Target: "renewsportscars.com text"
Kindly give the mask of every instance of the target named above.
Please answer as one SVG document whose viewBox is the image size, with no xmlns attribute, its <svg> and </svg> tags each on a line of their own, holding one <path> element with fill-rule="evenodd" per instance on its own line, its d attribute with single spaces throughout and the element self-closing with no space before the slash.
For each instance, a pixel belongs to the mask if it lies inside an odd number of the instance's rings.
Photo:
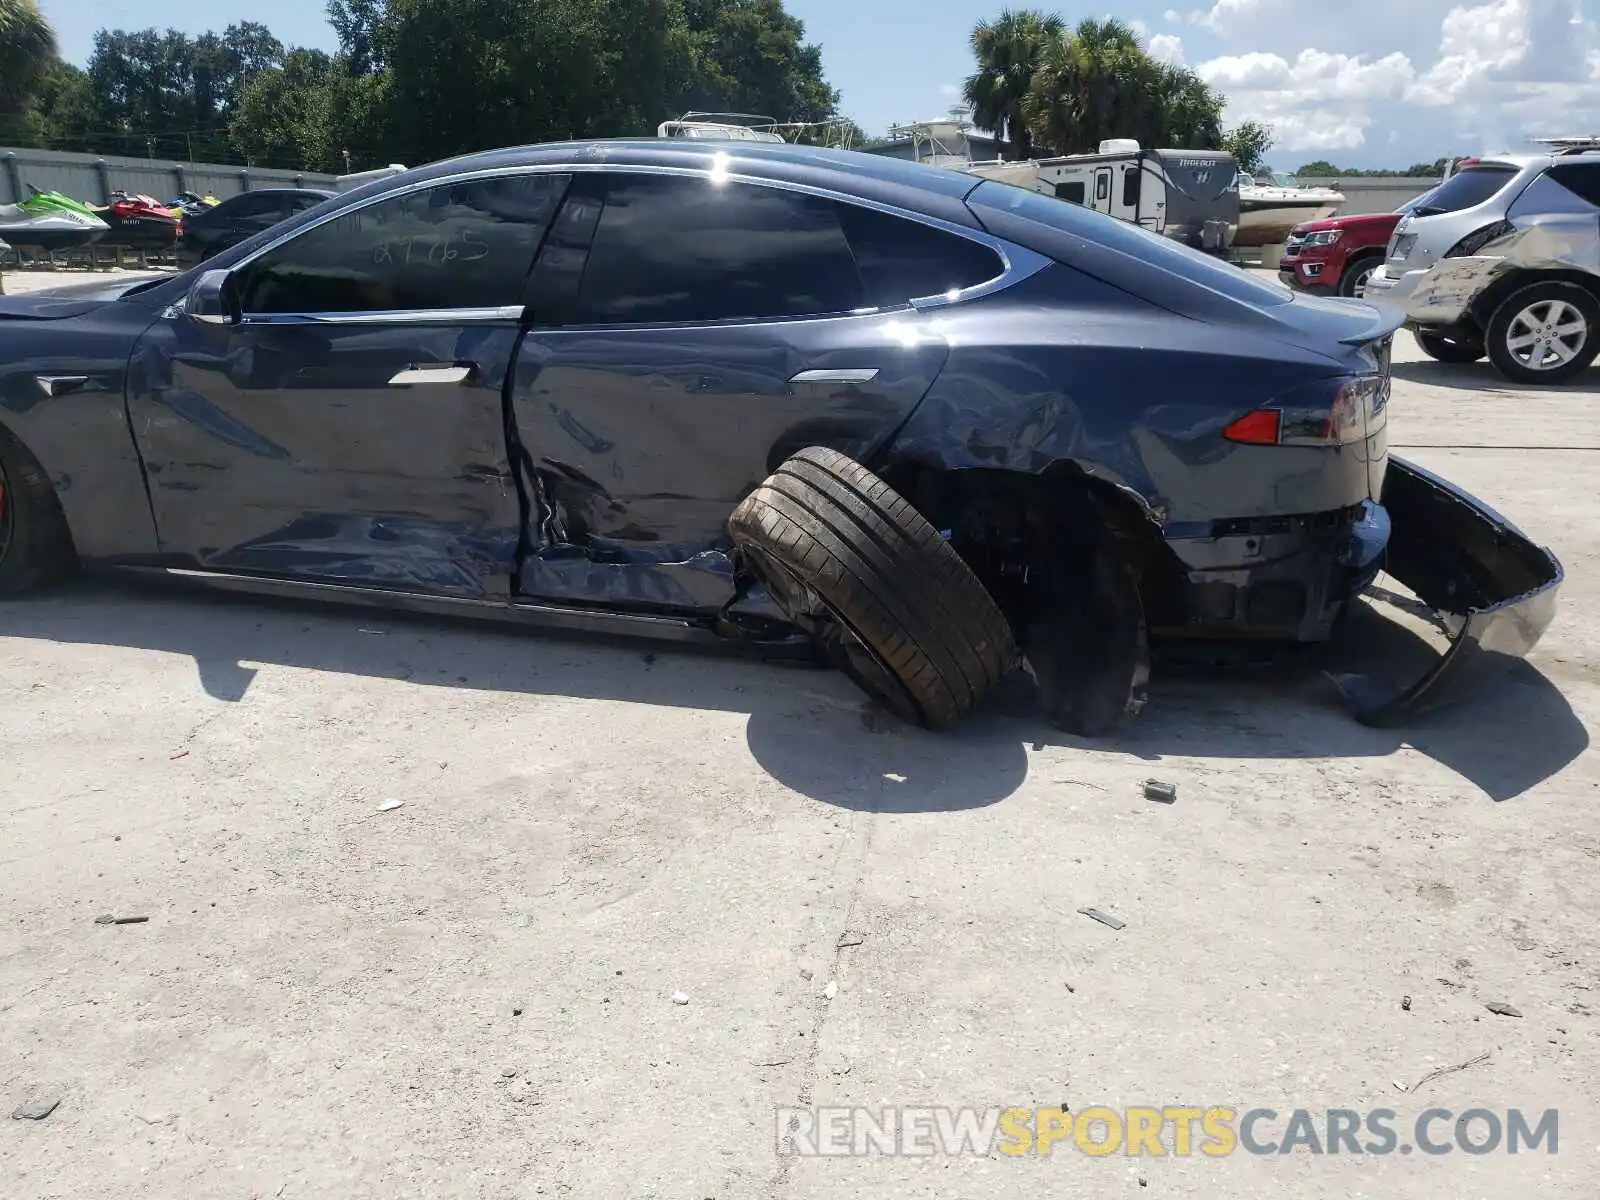
<svg viewBox="0 0 1600 1200">
<path fill-rule="evenodd" d="M 1075 1113 L 1056 1108 L 853 1107 L 781 1108 L 776 1111 L 775 1134 L 779 1154 L 813 1156 L 1047 1155 L 1063 1151 L 1098 1157 L 1110 1155 L 1223 1157 L 1241 1152 L 1254 1155 L 1411 1155 L 1558 1153 L 1559 1110 L 1426 1109 L 1410 1117 L 1387 1108 L 1322 1110 L 1183 1106 L 1089 1107 Z"/>
</svg>

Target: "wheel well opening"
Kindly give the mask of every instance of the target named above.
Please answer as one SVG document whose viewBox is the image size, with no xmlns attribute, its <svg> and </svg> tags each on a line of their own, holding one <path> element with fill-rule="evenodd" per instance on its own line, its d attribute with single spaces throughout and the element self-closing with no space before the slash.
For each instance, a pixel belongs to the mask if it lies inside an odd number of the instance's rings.
<svg viewBox="0 0 1600 1200">
<path fill-rule="evenodd" d="M 1511 271 L 1497 279 L 1474 300 L 1468 313 L 1480 331 L 1486 330 L 1489 322 L 1500 305 L 1515 292 L 1525 287 L 1543 283 L 1569 283 L 1586 292 L 1596 303 L 1600 303 L 1600 278 L 1582 271 L 1563 269 L 1547 270 L 1524 268 Z"/>
<path fill-rule="evenodd" d="M 1073 464 L 1065 462 L 1037 475 L 981 468 L 943 469 L 907 464 L 885 470 L 882 477 L 939 529 L 982 581 L 1016 630 L 1025 630 L 1064 589 L 1090 589 L 1097 555 L 1106 550 L 1127 563 L 1136 578 L 1147 623 L 1155 626 L 1181 623 L 1183 568 L 1161 535 L 1159 526 L 1139 500 L 1112 484 L 1089 476 Z"/>
</svg>

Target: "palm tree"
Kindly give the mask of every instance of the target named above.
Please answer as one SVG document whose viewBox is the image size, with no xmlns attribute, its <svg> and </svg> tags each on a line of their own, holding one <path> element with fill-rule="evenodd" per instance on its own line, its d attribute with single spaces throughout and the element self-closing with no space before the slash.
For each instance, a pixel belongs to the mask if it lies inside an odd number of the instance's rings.
<svg viewBox="0 0 1600 1200">
<path fill-rule="evenodd" d="M 1147 146 L 1199 148 L 1218 144 L 1222 99 L 1191 71 L 1157 62 L 1146 54 L 1135 31 L 1123 21 L 1086 19 L 1068 36 L 1047 48 L 1038 65 L 1029 95 L 1023 99 L 1022 111 L 1036 138 L 1070 152 L 1091 151 L 1102 139 L 1131 136 Z"/>
<path fill-rule="evenodd" d="M 18 109 L 31 95 L 58 54 L 54 32 L 39 10 L 34 0 L 0 0 L 0 113 Z"/>
<path fill-rule="evenodd" d="M 1032 132 L 1022 113 L 1022 103 L 1032 87 L 1036 67 L 1047 49 L 1061 42 L 1065 26 L 1059 17 L 1033 10 L 1004 10 L 996 21 L 980 21 L 971 34 L 970 42 L 979 69 L 964 81 L 963 94 L 977 125 L 991 131 L 1002 140 L 1002 154 L 1007 158 L 1021 160 L 1032 157 Z"/>
</svg>

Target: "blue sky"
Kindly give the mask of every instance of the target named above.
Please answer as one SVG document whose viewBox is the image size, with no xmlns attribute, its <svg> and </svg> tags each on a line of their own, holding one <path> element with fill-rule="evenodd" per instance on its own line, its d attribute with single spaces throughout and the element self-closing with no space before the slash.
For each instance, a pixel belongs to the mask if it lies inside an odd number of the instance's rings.
<svg viewBox="0 0 1600 1200">
<path fill-rule="evenodd" d="M 1114 11 L 1143 32 L 1153 53 L 1195 68 L 1229 98 L 1229 122 L 1252 116 L 1273 125 L 1278 148 L 1269 156 L 1281 170 L 1321 156 L 1349 166 L 1403 165 L 1445 154 L 1525 147 L 1527 136 L 1600 133 L 1600 0 L 1489 0 L 1480 4 L 1447 0 L 1207 0 L 1128 0 Z M 943 0 L 788 0 L 787 8 L 805 22 L 808 39 L 822 44 L 826 75 L 842 94 L 842 109 L 870 131 L 940 114 L 954 101 L 960 80 L 973 69 L 966 41 L 974 20 L 1005 7 Z M 322 0 L 221 0 L 169 5 L 81 0 L 41 0 L 69 60 L 86 61 L 96 28 L 168 25 L 193 33 L 243 20 L 260 20 L 287 44 L 332 48 Z M 1052 6 L 1069 21 L 1108 13 L 1106 9 Z"/>
</svg>

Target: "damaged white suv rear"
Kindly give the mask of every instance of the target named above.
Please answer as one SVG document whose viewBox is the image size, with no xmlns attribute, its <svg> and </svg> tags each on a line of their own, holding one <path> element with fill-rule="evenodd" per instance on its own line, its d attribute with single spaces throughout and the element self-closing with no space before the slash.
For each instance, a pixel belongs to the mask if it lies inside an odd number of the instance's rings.
<svg viewBox="0 0 1600 1200">
<path fill-rule="evenodd" d="M 1536 156 L 1500 156 L 1480 159 L 1446 180 L 1437 192 L 1398 225 L 1388 247 L 1386 263 L 1368 280 L 1368 301 L 1398 304 L 1423 350 L 1438 361 L 1468 363 L 1487 356 L 1501 375 L 1520 383 L 1553 385 L 1587 368 L 1600 352 L 1600 139 L 1582 139 L 1561 152 Z"/>
</svg>

